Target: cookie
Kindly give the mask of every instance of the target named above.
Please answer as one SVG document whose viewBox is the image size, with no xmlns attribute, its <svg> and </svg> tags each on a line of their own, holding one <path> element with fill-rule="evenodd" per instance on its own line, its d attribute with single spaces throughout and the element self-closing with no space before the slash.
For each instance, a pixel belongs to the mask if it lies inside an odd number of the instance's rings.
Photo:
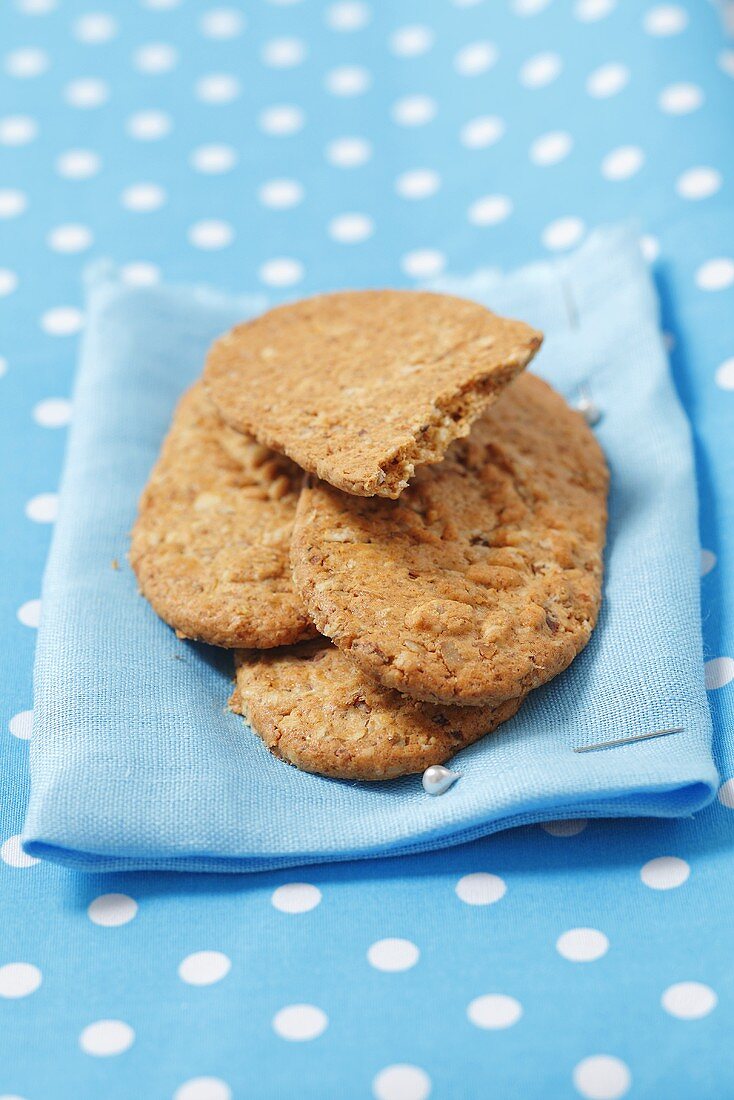
<svg viewBox="0 0 734 1100">
<path fill-rule="evenodd" d="M 130 559 L 141 589 L 157 614 L 183 637 L 225 647 L 247 646 L 264 647 L 288 644 L 316 633 L 290 581 L 288 549 L 303 474 L 292 462 L 222 424 L 199 381 L 181 399 L 160 456 L 142 496 L 132 536 Z"/>
<path fill-rule="evenodd" d="M 545 383 L 530 374 L 520 376 L 474 426 L 470 437 L 455 442 L 441 465 L 422 468 L 398 501 L 351 497 L 321 482 L 305 487 L 299 502 L 291 551 L 294 582 L 320 632 L 330 637 L 361 669 L 387 687 L 434 703 L 494 706 L 537 687 L 564 670 L 589 639 L 600 605 L 608 475 L 603 455 L 588 425 Z"/>
<path fill-rule="evenodd" d="M 405 291 L 362 291 L 329 294 L 279 307 L 230 331 L 215 342 L 209 354 L 203 378 L 221 417 L 236 429 L 249 433 L 343 491 L 362 496 L 399 497 L 418 466 L 440 461 L 452 440 L 467 434 L 473 421 L 531 358 L 541 343 L 542 335 L 523 323 L 498 317 L 480 305 L 446 295 Z"/>
<path fill-rule="evenodd" d="M 317 639 L 295 647 L 261 652 L 240 652 L 236 654 L 237 681 L 230 707 L 243 715 L 273 754 L 305 771 L 341 779 L 380 780 L 422 771 L 431 764 L 442 763 L 516 714 L 522 699 L 508 700 L 495 709 L 472 707 L 439 707 L 417 701 L 381 687 L 325 639 Z"/>
</svg>

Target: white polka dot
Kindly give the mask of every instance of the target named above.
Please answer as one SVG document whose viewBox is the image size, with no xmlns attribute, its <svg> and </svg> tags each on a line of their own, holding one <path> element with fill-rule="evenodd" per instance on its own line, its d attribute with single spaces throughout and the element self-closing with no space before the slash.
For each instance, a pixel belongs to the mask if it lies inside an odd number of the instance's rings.
<svg viewBox="0 0 734 1100">
<path fill-rule="evenodd" d="M 705 685 L 707 690 L 716 690 L 724 687 L 734 680 L 734 659 L 727 656 L 712 659 L 705 662 Z"/>
<path fill-rule="evenodd" d="M 640 872 L 641 881 L 647 886 L 656 890 L 664 890 L 676 888 L 685 883 L 690 875 L 690 867 L 686 861 L 677 857 L 669 856 L 662 856 L 653 859 L 645 863 Z"/>
<path fill-rule="evenodd" d="M 431 121 L 437 113 L 437 105 L 434 99 L 426 95 L 411 95 L 394 102 L 391 112 L 393 120 L 400 125 L 409 126 L 423 125 Z"/>
<path fill-rule="evenodd" d="M 564 820 L 544 822 L 541 827 L 550 835 L 559 838 L 565 838 L 575 836 L 585 830 L 588 824 L 587 819 L 575 819 L 573 820 Z"/>
<path fill-rule="evenodd" d="M 367 955 L 368 961 L 375 969 L 386 972 L 398 972 L 412 968 L 418 961 L 420 954 L 418 947 L 410 941 L 398 938 L 388 938 L 376 942 L 370 946 Z"/>
<path fill-rule="evenodd" d="M 26 505 L 25 512 L 26 516 L 35 522 L 44 523 L 51 523 L 56 520 L 58 513 L 58 497 L 56 493 L 43 493 L 37 495 L 30 499 Z"/>
<path fill-rule="evenodd" d="M 160 270 L 156 265 L 146 261 L 138 261 L 123 265 L 120 270 L 120 274 L 124 282 L 130 285 L 144 287 L 154 285 L 160 281 L 161 274 Z"/>
<path fill-rule="evenodd" d="M 65 427 L 71 422 L 72 404 L 67 398 L 48 398 L 38 403 L 33 410 L 33 418 L 39 426 L 50 428 Z"/>
<path fill-rule="evenodd" d="M 10 76 L 21 79 L 33 78 L 42 74 L 47 70 L 49 63 L 47 54 L 41 49 L 30 47 L 16 50 L 6 55 L 4 62 L 5 70 Z"/>
<path fill-rule="evenodd" d="M 209 1076 L 203 1076 L 188 1080 L 178 1087 L 172 1100 L 231 1100 L 232 1094 L 230 1087 L 222 1079 Z"/>
<path fill-rule="evenodd" d="M 286 136 L 294 134 L 303 128 L 305 120 L 304 113 L 299 107 L 292 105 L 277 105 L 265 109 L 259 116 L 259 126 L 265 133 L 275 136 Z"/>
<path fill-rule="evenodd" d="M 193 150 L 190 156 L 190 164 L 196 170 L 206 174 L 217 174 L 229 171 L 234 167 L 237 161 L 237 154 L 234 148 L 228 145 L 211 144 L 200 146 Z"/>
<path fill-rule="evenodd" d="M 0 118 L 0 144 L 8 146 L 18 146 L 26 144 L 34 140 L 38 132 L 37 122 L 30 116 L 16 115 Z"/>
<path fill-rule="evenodd" d="M 274 179 L 263 184 L 260 188 L 258 194 L 259 199 L 262 204 L 273 209 L 287 209 L 297 205 L 302 201 L 304 193 L 302 185 L 298 181 L 290 179 Z"/>
<path fill-rule="evenodd" d="M 115 37 L 117 33 L 117 22 L 110 14 L 101 12 L 90 12 L 80 17 L 75 23 L 73 27 L 74 36 L 80 41 L 89 45 L 106 43 Z"/>
<path fill-rule="evenodd" d="M 734 390 L 734 356 L 723 362 L 718 368 L 715 375 L 716 384 L 721 388 L 727 390 Z M 715 556 L 709 551 L 702 552 L 708 554 L 715 564 Z M 711 564 L 710 568 L 714 567 Z"/>
<path fill-rule="evenodd" d="M 577 1064 L 573 1072 L 573 1082 L 576 1089 L 585 1100 L 619 1100 L 628 1092 L 631 1082 L 631 1074 L 625 1063 L 618 1058 L 608 1055 L 596 1055 L 586 1058 Z"/>
<path fill-rule="evenodd" d="M 282 1038 L 291 1041 L 307 1041 L 315 1039 L 323 1033 L 328 1024 L 328 1019 L 325 1013 L 318 1007 L 308 1004 L 294 1004 L 281 1009 L 274 1017 L 272 1021 L 273 1030 Z"/>
<path fill-rule="evenodd" d="M 427 198 L 435 194 L 441 186 L 441 179 L 438 173 L 431 169 L 413 169 L 402 174 L 396 179 L 395 188 L 400 197 L 411 200 Z"/>
<path fill-rule="evenodd" d="M 715 566 L 717 561 L 716 555 L 711 551 L 707 549 L 702 549 L 700 555 L 700 575 L 703 577 L 709 574 Z M 730 360 L 732 367 L 731 388 L 734 389 L 734 359 Z"/>
<path fill-rule="evenodd" d="M 136 213 L 145 213 L 154 211 L 163 206 L 167 198 L 165 190 L 159 185 L 151 183 L 138 183 L 128 187 L 122 192 L 120 201 L 125 208 Z"/>
<path fill-rule="evenodd" d="M 515 998 L 502 994 L 488 994 L 476 998 L 471 1001 L 467 1009 L 467 1015 L 471 1023 L 482 1029 L 502 1029 L 515 1025 L 522 1015 L 522 1006 Z"/>
<path fill-rule="evenodd" d="M 340 138 L 330 143 L 326 149 L 326 156 L 330 163 L 337 167 L 344 168 L 359 167 L 368 161 L 372 154 L 372 148 L 369 142 L 364 139 L 356 138 Z"/>
<path fill-rule="evenodd" d="M 120 893 L 108 893 L 96 897 L 89 905 L 87 911 L 88 918 L 96 925 L 104 927 L 117 927 L 129 923 L 137 915 L 138 905 L 136 901 L 128 895 Z"/>
<path fill-rule="evenodd" d="M 485 72 L 495 65 L 499 55 L 497 48 L 491 41 L 479 41 L 468 45 L 459 50 L 454 59 L 454 67 L 461 76 L 474 76 Z"/>
<path fill-rule="evenodd" d="M 158 75 L 168 72 L 176 66 L 178 59 L 178 54 L 174 47 L 165 43 L 149 43 L 140 47 L 134 54 L 133 61 L 136 68 L 147 75 Z"/>
<path fill-rule="evenodd" d="M 52 11 L 57 7 L 57 0 L 15 0 L 16 6 L 22 14 L 34 16 L 47 14 Z"/>
<path fill-rule="evenodd" d="M 175 8 L 180 5 L 181 0 L 140 0 L 143 6 L 155 11 L 167 11 Z"/>
<path fill-rule="evenodd" d="M 0 192 L 0 218 L 10 218 L 15 217 L 23 213 L 27 208 L 28 203 L 26 195 L 22 191 L 14 189 L 2 189 Z"/>
<path fill-rule="evenodd" d="M 195 87 L 195 95 L 203 102 L 213 105 L 220 105 L 232 102 L 241 94 L 241 86 L 239 80 L 231 74 L 217 73 L 206 75 L 197 81 Z"/>
<path fill-rule="evenodd" d="M 303 62 L 306 52 L 305 45 L 301 40 L 294 38 L 278 38 L 265 43 L 262 49 L 261 55 L 263 63 L 274 68 L 287 68 L 294 67 Z"/>
<path fill-rule="evenodd" d="M 428 51 L 434 44 L 434 34 L 430 27 L 422 25 L 408 25 L 397 29 L 389 38 L 389 46 L 392 52 L 398 56 L 405 57 L 411 57 L 418 56 Z"/>
<path fill-rule="evenodd" d="M 47 245 L 55 251 L 66 253 L 78 253 L 90 247 L 93 241 L 93 236 L 89 228 L 80 224 L 68 224 L 58 226 L 51 231 L 47 238 Z"/>
<path fill-rule="evenodd" d="M 734 809 L 734 779 L 729 779 L 721 784 L 718 793 L 718 799 L 721 804 L 728 809 Z"/>
<path fill-rule="evenodd" d="M 469 905 L 480 906 L 496 903 L 505 895 L 507 888 L 503 879 L 496 875 L 484 872 L 477 872 L 468 874 L 460 878 L 455 888 L 456 893 L 460 900 Z"/>
<path fill-rule="evenodd" d="M 9 724 L 9 729 L 12 735 L 19 739 L 26 740 L 31 738 L 33 718 L 33 710 L 25 710 L 18 713 L 11 718 Z"/>
<path fill-rule="evenodd" d="M 650 9 L 644 16 L 643 25 L 646 32 L 656 36 L 670 36 L 681 32 L 686 28 L 688 21 L 687 13 L 680 6 L 669 4 L 663 4 Z"/>
<path fill-rule="evenodd" d="M 604 157 L 601 166 L 602 175 L 610 181 L 622 181 L 630 178 L 638 172 L 644 163 L 644 155 L 641 149 L 635 146 L 622 146 L 613 150 Z"/>
<path fill-rule="evenodd" d="M 542 234 L 542 242 L 547 249 L 555 251 L 568 249 L 578 243 L 584 234 L 585 226 L 582 220 L 573 216 L 566 216 L 555 220 L 546 226 Z"/>
<path fill-rule="evenodd" d="M 297 284 L 304 277 L 304 268 L 302 263 L 298 260 L 286 257 L 280 257 L 268 260 L 260 268 L 258 274 L 261 281 L 267 285 L 275 287 L 287 287 Z"/>
<path fill-rule="evenodd" d="M 100 168 L 100 159 L 98 155 L 90 150 L 80 149 L 74 149 L 61 154 L 56 161 L 56 170 L 63 177 L 76 180 L 86 179 L 96 174 Z"/>
<path fill-rule="evenodd" d="M 676 189 L 680 197 L 691 200 L 699 200 L 707 198 L 715 194 L 722 186 L 722 176 L 715 168 L 701 166 L 689 169 L 677 178 Z"/>
<path fill-rule="evenodd" d="M 366 92 L 371 84 L 371 74 L 365 68 L 358 66 L 340 66 L 332 70 L 327 74 L 325 83 L 327 89 L 331 94 L 339 96 L 355 96 Z"/>
<path fill-rule="evenodd" d="M 669 114 L 678 115 L 686 114 L 694 111 L 701 107 L 704 101 L 704 94 L 700 87 L 691 83 L 678 83 L 670 85 L 663 89 L 659 96 L 658 101 L 660 109 Z"/>
<path fill-rule="evenodd" d="M 18 278 L 16 273 L 6 268 L 0 268 L 0 297 L 4 297 L 14 292 L 18 285 Z"/>
<path fill-rule="evenodd" d="M 545 52 L 534 56 L 526 61 L 522 66 L 519 73 L 520 82 L 529 89 L 535 89 L 547 86 L 559 76 L 563 66 L 560 56 L 551 52 Z"/>
<path fill-rule="evenodd" d="M 513 206 L 509 197 L 502 195 L 487 195 L 475 201 L 469 208 L 467 214 L 469 221 L 473 224 L 479 226 L 486 226 L 495 225 L 507 219 L 512 212 Z"/>
<path fill-rule="evenodd" d="M 169 134 L 172 128 L 172 122 L 170 116 L 163 111 L 153 110 L 146 110 L 135 113 L 127 119 L 126 128 L 129 135 L 135 139 L 144 141 L 157 140 Z"/>
<path fill-rule="evenodd" d="M 370 22 L 371 14 L 369 6 L 359 0 L 341 0 L 341 2 L 335 3 L 328 8 L 326 14 L 326 22 L 333 31 L 350 32 L 362 29 Z"/>
<path fill-rule="evenodd" d="M 291 914 L 298 914 L 310 911 L 320 904 L 322 898 L 321 891 L 315 886 L 308 883 L 294 882 L 285 884 L 275 889 L 271 897 L 271 904 L 279 911 Z"/>
<path fill-rule="evenodd" d="M 512 0 L 512 11 L 517 15 L 525 17 L 536 15 L 548 7 L 550 0 Z"/>
<path fill-rule="evenodd" d="M 718 56 L 718 64 L 721 70 L 728 76 L 734 77 L 734 49 L 727 49 L 720 52 Z"/>
<path fill-rule="evenodd" d="M 460 137 L 461 141 L 466 147 L 474 149 L 487 147 L 497 142 L 505 134 L 505 122 L 497 116 L 483 116 L 471 120 L 462 127 Z"/>
<path fill-rule="evenodd" d="M 234 230 L 230 223 L 220 220 L 212 219 L 198 222 L 189 227 L 188 238 L 193 247 L 206 250 L 215 250 L 229 246 L 234 239 Z"/>
<path fill-rule="evenodd" d="M 574 9 L 574 14 L 577 19 L 582 22 L 595 22 L 608 16 L 614 9 L 616 5 L 616 0 L 577 0 Z"/>
<path fill-rule="evenodd" d="M 350 244 L 363 242 L 374 233 L 374 224 L 368 216 L 360 213 L 345 213 L 334 218 L 329 222 L 328 231 L 330 236 L 340 243 Z"/>
<path fill-rule="evenodd" d="M 569 133 L 564 131 L 553 131 L 541 136 L 532 143 L 529 153 L 530 159 L 539 166 L 548 166 L 556 164 L 568 156 L 573 146 L 573 139 Z"/>
<path fill-rule="evenodd" d="M 121 1020 L 104 1019 L 91 1024 L 83 1029 L 79 1038 L 79 1045 L 84 1052 L 90 1055 L 101 1057 L 111 1056 L 120 1054 L 129 1049 L 133 1043 L 135 1036 L 133 1029 Z"/>
<path fill-rule="evenodd" d="M 36 598 L 25 602 L 18 608 L 17 617 L 20 623 L 25 626 L 32 628 L 37 628 L 39 624 L 41 611 L 41 600 Z"/>
<path fill-rule="evenodd" d="M 0 355 L 0 378 L 7 372 L 7 366 L 8 366 L 6 358 Z"/>
<path fill-rule="evenodd" d="M 0 997 L 8 999 L 20 998 L 29 995 L 38 989 L 42 981 L 42 974 L 37 967 L 28 963 L 19 962 L 15 963 L 8 963 L 0 968 Z"/>
<path fill-rule="evenodd" d="M 734 283 L 734 260 L 728 257 L 721 257 L 708 260 L 697 269 L 695 277 L 698 288 L 705 290 L 720 290 L 730 288 Z"/>
<path fill-rule="evenodd" d="M 412 278 L 429 278 L 437 276 L 444 270 L 446 263 L 446 255 L 440 251 L 433 249 L 413 250 L 403 256 L 401 262 L 402 270 Z"/>
<path fill-rule="evenodd" d="M 609 942 L 605 934 L 595 929 L 582 927 L 569 930 L 561 935 L 556 942 L 556 948 L 559 954 L 569 961 L 578 962 L 594 961 L 605 955 L 609 947 Z"/>
<path fill-rule="evenodd" d="M 592 72 L 586 80 L 586 89 L 589 95 L 596 98 L 607 98 L 619 93 L 629 83 L 630 73 L 626 65 L 616 62 L 612 62 L 603 65 Z"/>
<path fill-rule="evenodd" d="M 665 990 L 661 998 L 662 1007 L 671 1015 L 684 1020 L 693 1020 L 702 1018 L 710 1013 L 716 1006 L 718 1002 L 717 994 L 707 985 L 692 980 L 671 985 Z"/>
<path fill-rule="evenodd" d="M 180 963 L 178 970 L 179 977 L 188 984 L 198 986 L 211 985 L 223 979 L 229 972 L 231 968 L 231 962 L 228 956 L 222 952 L 205 950 L 190 954 Z"/>
<path fill-rule="evenodd" d="M 50 335 L 66 336 L 78 333 L 84 325 L 84 316 L 80 309 L 64 306 L 50 309 L 42 314 L 40 323 L 43 330 Z"/>
<path fill-rule="evenodd" d="M 419 1067 L 411 1064 L 396 1064 L 384 1068 L 374 1078 L 372 1084 L 372 1092 L 375 1100 L 427 1100 L 431 1092 L 431 1081 L 427 1073 Z"/>
<path fill-rule="evenodd" d="M 646 234 L 640 238 L 640 246 L 643 257 L 650 264 L 654 263 L 658 258 L 660 254 L 660 242 L 654 235 Z"/>
<path fill-rule="evenodd" d="M 74 80 L 67 84 L 64 90 L 65 99 L 71 106 L 81 109 L 93 109 L 101 106 L 107 102 L 110 93 L 108 84 L 102 79 L 89 77 Z"/>
<path fill-rule="evenodd" d="M 0 849 L 0 858 L 9 866 L 19 869 L 24 869 L 32 866 L 38 863 L 38 859 L 26 854 L 23 850 L 21 840 L 21 835 L 15 835 L 7 839 L 2 845 Z"/>
<path fill-rule="evenodd" d="M 241 12 L 230 8 L 211 9 L 202 15 L 199 26 L 202 33 L 207 37 L 219 40 L 230 39 L 238 36 L 245 28 L 245 19 Z"/>
</svg>

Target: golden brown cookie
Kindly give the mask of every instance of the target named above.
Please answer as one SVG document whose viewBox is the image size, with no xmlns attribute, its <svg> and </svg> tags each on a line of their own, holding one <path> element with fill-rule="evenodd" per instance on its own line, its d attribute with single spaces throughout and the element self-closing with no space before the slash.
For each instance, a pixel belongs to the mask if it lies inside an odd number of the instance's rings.
<svg viewBox="0 0 734 1100">
<path fill-rule="evenodd" d="M 223 424 L 199 381 L 181 399 L 160 456 L 142 496 L 132 536 L 130 559 L 141 589 L 158 615 L 176 629 L 179 636 L 225 647 L 245 646 L 262 647 L 282 645 L 312 636 L 316 632 L 292 586 L 288 564 L 288 547 L 303 474 L 293 463 Z"/>
<path fill-rule="evenodd" d="M 261 652 L 236 652 L 237 680 L 230 707 L 243 714 L 273 754 L 305 771 L 342 779 L 381 780 L 416 772 L 445 761 L 516 714 L 522 699 L 508 700 L 495 709 L 472 707 L 439 707 L 417 701 L 381 687 L 325 639 L 317 639 L 295 647 Z"/>
<path fill-rule="evenodd" d="M 468 438 L 454 443 L 442 465 L 422 468 L 398 501 L 356 498 L 319 482 L 305 488 L 299 502 L 291 552 L 294 582 L 316 625 L 365 671 L 387 687 L 436 703 L 495 706 L 544 683 L 567 667 L 589 639 L 600 605 L 608 475 L 602 452 L 586 423 L 548 385 L 532 375 L 520 375 L 479 421 Z"/>
<path fill-rule="evenodd" d="M 361 291 L 329 294 L 280 307 L 235 328 L 215 342 L 208 356 L 204 379 L 220 415 L 236 429 L 253 434 L 260 442 L 290 456 L 302 467 L 346 492 L 363 496 L 398 497 L 413 475 L 415 467 L 440 461 L 452 440 L 467 434 L 473 421 L 532 357 L 541 343 L 542 335 L 523 323 L 498 317 L 480 305 L 446 295 L 406 291 Z"/>
</svg>

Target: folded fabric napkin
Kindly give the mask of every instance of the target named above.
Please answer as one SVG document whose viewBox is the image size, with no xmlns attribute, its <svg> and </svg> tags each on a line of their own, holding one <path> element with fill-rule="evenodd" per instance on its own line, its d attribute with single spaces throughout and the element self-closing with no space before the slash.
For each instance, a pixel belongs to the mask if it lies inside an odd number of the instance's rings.
<svg viewBox="0 0 734 1100">
<path fill-rule="evenodd" d="M 137 503 L 179 394 L 200 371 L 207 346 L 219 332 L 263 306 L 258 301 L 226 299 L 205 290 L 127 287 L 108 266 L 90 274 L 88 313 L 60 511 L 44 583 L 36 665 L 31 794 L 23 841 L 27 853 L 92 870 L 150 868 L 241 871 L 417 851 L 454 844 L 513 825 L 556 818 L 690 814 L 714 797 L 718 780 L 710 752 L 710 721 L 704 687 L 699 608 L 696 503 L 689 429 L 670 380 L 658 322 L 657 300 L 633 232 L 619 227 L 597 232 L 574 256 L 502 277 L 484 274 L 443 285 L 545 329 L 546 341 L 534 368 L 573 401 L 584 384 L 604 414 L 596 430 L 610 463 L 612 484 L 603 612 L 590 644 L 567 672 L 530 696 L 515 719 L 455 759 L 460 781 L 441 798 L 425 795 L 419 776 L 373 785 L 333 781 L 301 773 L 272 757 L 241 719 L 226 710 L 232 675 L 231 654 L 178 640 L 140 596 L 125 554 Z M 574 748 L 670 727 L 682 727 L 682 733 L 581 755 Z"/>
</svg>

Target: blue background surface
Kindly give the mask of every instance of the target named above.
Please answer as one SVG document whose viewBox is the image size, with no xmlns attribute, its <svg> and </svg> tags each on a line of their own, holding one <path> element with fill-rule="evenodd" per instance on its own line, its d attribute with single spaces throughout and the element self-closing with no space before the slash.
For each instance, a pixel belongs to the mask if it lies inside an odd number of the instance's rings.
<svg viewBox="0 0 734 1100">
<path fill-rule="evenodd" d="M 99 4 L 109 20 L 83 21 L 90 8 L 77 3 L 25 0 L 4 6 L 0 23 L 0 441 L 4 473 L 0 696 L 4 710 L 0 890 L 0 1095 L 42 1100 L 84 1097 L 690 1097 L 731 1096 L 734 632 L 724 595 L 732 590 L 732 531 L 734 530 L 734 47 L 726 43 L 713 4 L 613 0 L 485 0 L 485 3 L 247 4 L 241 20 L 212 16 L 213 4 Z M 714 805 L 691 821 L 591 823 L 575 836 L 525 828 L 451 851 L 359 865 L 235 877 L 83 876 L 19 857 L 13 838 L 20 832 L 27 790 L 25 724 L 18 716 L 30 707 L 35 610 L 60 470 L 81 308 L 80 270 L 90 257 L 107 254 L 127 268 L 128 277 L 205 282 L 282 297 L 345 285 L 410 285 L 419 278 L 509 267 L 573 244 L 594 224 L 635 215 L 655 257 L 675 378 L 695 430 L 706 571 L 702 615 L 719 765 L 726 782 Z M 329 1025 L 312 1040 L 297 1042 L 280 1035 L 272 1022 L 287 1005 L 316 1005 Z M 467 1012 L 477 997 L 502 994 L 521 1004 L 522 1014 L 510 1027 L 478 1027 Z M 366 957 L 374 942 L 396 937 L 413 942 L 419 961 L 403 971 L 383 972 Z M 179 976 L 182 960 L 199 951 L 223 952 L 232 967 L 206 986 Z M 563 956 L 557 938 L 573 928 L 602 932 L 608 950 L 581 963 Z M 86 914 L 100 894 L 125 894 L 137 902 L 135 915 L 117 926 L 101 926 Z M 305 913 L 284 913 L 272 900 L 280 884 L 305 880 L 320 890 L 321 902 Z M 341 138 L 360 138 L 365 163 L 340 168 L 329 145 Z M 491 873 L 484 906 L 461 897 L 465 874 Z M 656 890 L 644 865 L 660 856 L 686 861 Z M 470 1012 L 484 1023 L 507 1022 L 507 1002 L 484 1002 Z M 551 132 L 570 136 L 545 143 L 546 150 L 569 150 L 556 164 L 538 164 L 536 141 Z M 465 126 L 477 118 L 502 119 L 468 131 L 500 137 L 491 144 L 469 148 Z M 394 51 L 396 30 L 411 25 L 427 29 L 397 39 L 428 47 L 414 56 Z M 300 185 L 275 190 L 300 201 L 280 210 L 267 181 L 288 179 Z M 333 94 L 335 68 L 358 68 L 340 79 L 364 89 L 354 95 Z M 299 46 L 267 46 L 281 37 L 302 42 L 303 59 L 283 69 L 267 62 L 299 57 Z M 267 133 L 275 104 L 294 133 Z M 234 162 L 226 172 L 200 172 L 199 164 Z M 665 993 L 691 981 L 706 987 Z M 385 1067 L 408 1064 L 401 1078 Z"/>
</svg>

